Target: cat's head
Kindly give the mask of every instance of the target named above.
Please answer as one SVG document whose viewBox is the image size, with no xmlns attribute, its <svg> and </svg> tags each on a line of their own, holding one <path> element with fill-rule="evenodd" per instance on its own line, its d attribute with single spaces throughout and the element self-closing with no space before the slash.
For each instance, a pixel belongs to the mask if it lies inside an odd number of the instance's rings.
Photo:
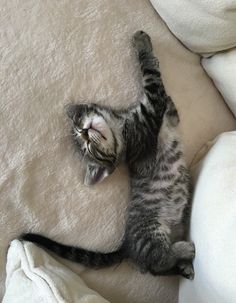
<svg viewBox="0 0 236 303">
<path fill-rule="evenodd" d="M 67 106 L 67 114 L 71 122 L 73 135 L 76 145 L 82 157 L 83 161 L 86 166 L 86 172 L 84 182 L 87 185 L 92 185 L 101 181 L 113 172 L 121 160 L 123 147 L 122 132 L 122 122 L 120 118 L 114 114 L 112 110 L 95 104 L 71 104 Z"/>
</svg>

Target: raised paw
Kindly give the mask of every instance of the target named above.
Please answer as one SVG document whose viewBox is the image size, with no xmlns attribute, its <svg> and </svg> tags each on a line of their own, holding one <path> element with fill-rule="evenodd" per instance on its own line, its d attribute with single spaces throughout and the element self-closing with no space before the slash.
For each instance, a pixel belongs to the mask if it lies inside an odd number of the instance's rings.
<svg viewBox="0 0 236 303">
<path fill-rule="evenodd" d="M 137 31 L 133 36 L 133 44 L 135 48 L 136 48 L 138 52 L 144 52 L 142 51 L 151 52 L 152 50 L 152 46 L 151 39 L 148 34 L 147 34 L 143 31 Z"/>
<path fill-rule="evenodd" d="M 174 243 L 172 246 L 173 251 L 176 256 L 177 259 L 182 260 L 193 260 L 195 256 L 195 246 L 193 242 L 181 241 Z"/>
<path fill-rule="evenodd" d="M 193 280 L 195 275 L 194 268 L 192 264 L 193 263 L 187 262 L 189 263 L 182 263 L 178 264 L 179 274 L 183 276 L 185 278 L 191 280 Z"/>
</svg>

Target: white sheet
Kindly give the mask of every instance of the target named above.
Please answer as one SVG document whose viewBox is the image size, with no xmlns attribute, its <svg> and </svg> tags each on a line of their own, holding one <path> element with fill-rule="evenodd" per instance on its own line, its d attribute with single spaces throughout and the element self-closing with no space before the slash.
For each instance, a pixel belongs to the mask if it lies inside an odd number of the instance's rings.
<svg viewBox="0 0 236 303">
<path fill-rule="evenodd" d="M 226 102 L 231 110 L 236 117 L 236 84 L 235 86 L 236 80 L 236 48 L 232 49 L 224 52 L 220 52 L 209 58 L 202 59 L 202 64 L 204 68 L 209 75 L 213 80 L 215 84 L 223 96 Z"/>
<path fill-rule="evenodd" d="M 123 0 L 119 1 L 101 0 L 86 1 L 82 0 L 50 0 L 38 1 L 26 0 L 16 1 L 0 0 L 0 27 L 1 31 L 0 60 L 0 97 L 0 143 L 0 273 L 1 299 L 4 289 L 6 254 L 9 242 L 22 232 L 31 231 L 40 232 L 62 242 L 99 250 L 108 251 L 116 248 L 123 234 L 124 213 L 128 198 L 128 179 L 124 168 L 119 169 L 105 182 L 97 186 L 89 188 L 83 185 L 83 170 L 71 145 L 68 128 L 64 115 L 63 108 L 69 99 L 94 101 L 115 106 L 125 106 L 135 100 L 140 92 L 140 86 L 137 61 L 130 43 L 132 34 L 139 29 L 144 29 L 152 36 L 155 50 L 160 58 L 164 81 L 168 90 L 180 109 L 182 134 L 186 144 L 187 161 L 191 162 L 193 156 L 204 143 L 222 131 L 235 128 L 235 122 L 200 65 L 199 58 L 186 50 L 170 33 L 147 0 Z M 84 268 L 78 265 L 63 261 L 82 277 L 91 288 L 96 290 L 113 303 L 154 303 L 158 300 L 163 303 L 177 302 L 178 280 L 173 278 L 160 278 L 141 274 L 135 268 L 124 263 L 120 266 L 97 271 Z"/>
<path fill-rule="evenodd" d="M 236 52 L 235 48 L 236 44 L 236 0 L 174 0 L 150 0 L 154 7 L 164 20 L 173 33 L 178 37 L 183 44 L 195 52 L 200 53 L 206 57 L 202 61 L 203 66 L 206 71 L 213 80 L 216 86 L 220 91 L 232 112 L 236 115 L 236 90 L 235 86 L 236 76 Z"/>
<path fill-rule="evenodd" d="M 195 268 L 195 280 L 190 282 L 182 280 L 180 286 L 179 303 L 236 303 L 236 290 L 235 286 L 236 282 L 236 242 L 235 237 L 236 223 L 235 219 L 236 209 L 236 159 L 235 155 L 236 145 L 236 132 L 230 132 L 221 135 L 213 146 L 196 171 L 195 180 L 196 185 L 193 202 L 191 225 L 191 238 L 195 242 L 196 248 L 196 256 L 194 264 Z"/>
<path fill-rule="evenodd" d="M 211 53 L 231 48 L 236 46 L 236 0 L 155 0 L 151 0 L 151 2 L 162 18 L 163 18 L 174 35 L 179 38 L 182 43 L 195 52 L 202 53 Z"/>
<path fill-rule="evenodd" d="M 14 240 L 11 244 L 8 252 L 7 261 L 7 268 L 6 291 L 2 303 L 107 303 L 109 302 L 92 290 L 87 287 L 80 277 L 48 255 L 45 251 L 30 243 Z"/>
</svg>

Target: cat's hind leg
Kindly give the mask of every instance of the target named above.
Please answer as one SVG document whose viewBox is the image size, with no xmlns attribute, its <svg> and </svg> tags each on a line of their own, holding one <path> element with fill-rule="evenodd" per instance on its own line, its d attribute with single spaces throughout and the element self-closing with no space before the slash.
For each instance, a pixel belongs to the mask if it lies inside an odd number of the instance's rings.
<svg viewBox="0 0 236 303">
<path fill-rule="evenodd" d="M 177 263 L 177 268 L 179 272 L 179 274 L 188 279 L 192 280 L 194 277 L 194 270 L 192 262 L 195 256 L 195 246 L 193 242 L 181 241 L 180 241 L 173 244 L 172 247 L 173 253 L 177 256 L 175 257 L 179 260 Z"/>
<path fill-rule="evenodd" d="M 193 242 L 181 241 L 179 241 L 172 244 L 172 251 L 178 260 L 193 260 L 195 256 L 195 246 Z"/>
<path fill-rule="evenodd" d="M 152 245 L 152 249 L 146 257 L 148 265 L 147 267 L 151 274 L 156 275 L 171 275 L 175 274 L 184 276 L 184 277 L 189 279 L 193 279 L 194 273 L 192 264 L 195 254 L 195 248 L 193 242 L 181 241 L 177 242 L 171 245 L 168 240 L 168 236 L 164 233 L 158 233 L 158 237 L 156 237 L 155 241 Z"/>
<path fill-rule="evenodd" d="M 194 279 L 194 274 L 195 276 L 194 269 L 193 265 L 191 261 L 182 261 L 177 265 L 177 269 L 179 274 L 180 275 L 187 279 L 192 280 Z"/>
</svg>

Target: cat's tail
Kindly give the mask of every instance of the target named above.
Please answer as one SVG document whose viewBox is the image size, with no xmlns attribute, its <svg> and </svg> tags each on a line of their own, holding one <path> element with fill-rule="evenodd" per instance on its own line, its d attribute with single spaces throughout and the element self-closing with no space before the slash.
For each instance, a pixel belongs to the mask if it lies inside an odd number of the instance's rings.
<svg viewBox="0 0 236 303">
<path fill-rule="evenodd" d="M 45 237 L 38 234 L 31 233 L 21 234 L 20 239 L 22 240 L 31 242 L 35 243 L 41 247 L 45 248 L 51 251 L 57 255 L 63 258 L 79 263 L 92 268 L 99 268 L 111 266 L 119 263 L 124 259 L 124 255 L 122 252 L 122 248 L 116 251 L 108 253 L 102 253 L 88 250 L 73 246 L 64 245 Z"/>
</svg>

